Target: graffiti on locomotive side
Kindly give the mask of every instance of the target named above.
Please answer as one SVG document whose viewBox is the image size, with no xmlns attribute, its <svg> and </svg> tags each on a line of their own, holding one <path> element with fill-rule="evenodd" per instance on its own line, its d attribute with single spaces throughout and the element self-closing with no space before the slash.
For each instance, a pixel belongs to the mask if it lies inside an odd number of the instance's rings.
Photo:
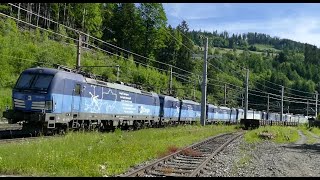
<svg viewBox="0 0 320 180">
<path fill-rule="evenodd" d="M 92 85 L 90 86 L 93 87 L 93 91 L 90 91 L 88 92 L 91 97 L 90 99 L 85 99 L 85 106 L 84 110 L 86 111 L 93 112 L 100 112 L 101 107 L 102 103 L 101 105 L 101 99 L 99 99 L 99 95 L 96 95 L 96 86 Z"/>
<path fill-rule="evenodd" d="M 109 88 L 108 92 L 104 92 L 103 87 L 102 88 L 102 99 L 104 99 L 104 98 L 104 94 L 106 98 L 105 99 L 106 99 L 110 100 L 104 103 L 106 107 L 105 108 L 106 112 L 110 112 L 114 110 L 117 99 L 117 94 L 112 91 L 113 90 Z"/>
<path fill-rule="evenodd" d="M 146 108 L 143 106 L 139 106 L 139 108 L 138 113 L 143 114 L 145 113 L 148 114 L 150 113 L 150 109 Z"/>
<path fill-rule="evenodd" d="M 100 112 L 103 107 L 104 107 L 105 111 L 108 112 L 112 111 L 115 109 L 115 105 L 117 100 L 117 94 L 112 91 L 112 89 L 105 90 L 102 86 L 101 89 L 101 91 L 96 91 L 96 86 L 92 85 L 90 86 L 93 88 L 92 91 L 88 91 L 88 94 L 91 96 L 90 99 L 85 99 L 85 106 L 84 110 L 86 111 L 93 112 Z M 102 101 L 104 100 L 109 100 L 107 101 Z"/>
</svg>

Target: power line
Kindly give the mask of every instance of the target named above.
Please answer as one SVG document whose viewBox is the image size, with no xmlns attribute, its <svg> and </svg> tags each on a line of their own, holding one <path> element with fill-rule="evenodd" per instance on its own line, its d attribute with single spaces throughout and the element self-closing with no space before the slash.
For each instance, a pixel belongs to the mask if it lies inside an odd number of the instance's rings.
<svg viewBox="0 0 320 180">
<path fill-rule="evenodd" d="M 114 45 L 110 43 L 104 41 L 93 36 L 76 29 L 66 26 L 50 19 L 34 13 L 23 8 L 17 6 L 11 3 L 8 3 L 8 4 L 23 10 L 27 12 L 31 13 L 37 16 L 52 22 L 74 31 L 78 33 L 80 33 L 89 37 L 93 39 L 108 45 L 119 49 L 128 53 L 130 53 L 139 57 L 155 62 L 165 65 L 169 65 L 175 68 L 188 73 L 191 74 L 195 74 L 191 72 L 180 68 L 172 65 L 170 64 L 164 63 L 160 61 L 158 61 L 154 59 L 149 58 L 138 54 L 127 50 Z"/>
<path fill-rule="evenodd" d="M 38 61 L 29 59 L 21 58 L 13 56 L 6 55 L 2 54 L 0 54 L 0 56 L 13 58 L 26 61 L 39 63 L 49 65 L 53 65 L 47 62 Z"/>
<path fill-rule="evenodd" d="M 63 35 L 62 34 L 47 30 L 38 26 L 32 25 L 34 24 L 28 23 L 26 22 L 13 17 L 7 15 L 2 13 L 0 13 L 0 15 L 7 16 L 5 17 L 13 19 L 15 20 L 26 24 L 32 26 L 36 28 L 43 29 L 41 30 L 47 31 L 54 34 L 59 35 L 63 37 L 71 39 L 75 41 L 79 41 L 77 40 L 67 36 Z M 126 59 L 127 59 L 129 58 L 125 58 L 116 54 L 102 49 L 98 47 L 93 45 L 86 42 L 81 42 L 84 44 L 86 44 L 92 47 L 96 48 L 100 50 L 116 56 Z M 145 66 L 146 66 L 160 70 L 168 72 L 168 70 L 166 70 L 159 68 L 155 67 L 136 61 L 136 63 L 141 64 Z M 32 62 L 36 62 L 38 61 L 29 60 Z M 37 63 L 41 63 L 45 64 L 43 62 L 39 62 Z M 46 63 L 48 64 L 46 65 L 52 65 L 50 64 Z M 20 59 L 22 59 L 21 57 Z"/>
<path fill-rule="evenodd" d="M 225 84 L 236 87 L 242 89 L 243 89 L 243 87 L 229 83 L 218 80 L 210 78 L 206 78 L 209 80 L 219 82 L 223 84 Z M 209 84 L 209 83 L 208 82 L 208 84 Z"/>
<path fill-rule="evenodd" d="M 303 91 L 297 90 L 290 88 L 286 87 L 286 88 L 299 92 L 311 94 L 315 94 L 313 93 L 311 93 Z M 267 80 L 263 79 L 263 80 L 275 85 L 280 86 L 281 88 L 282 85 L 277 84 Z M 244 68 L 239 65 L 236 65 L 239 67 L 243 69 L 246 69 Z M 180 18 L 180 19 L 184 20 L 184 19 L 179 16 Z M 213 39 L 210 37 L 208 37 L 208 39 Z M 229 60 L 228 57 L 227 59 Z M 265 86 L 264 84 L 263 86 Z M 271 89 L 273 89 L 272 87 Z"/>
<path fill-rule="evenodd" d="M 285 87 L 285 88 L 295 91 L 299 92 L 306 93 L 314 95 L 316 93 L 305 92 L 307 91 L 302 91 L 287 87 Z M 264 79 L 261 79 L 267 82 L 281 87 L 282 86 L 284 85 L 280 85 Z"/>
<path fill-rule="evenodd" d="M 251 89 L 249 89 L 249 91 L 258 92 L 260 93 L 272 95 L 277 97 L 281 97 L 281 95 L 274 94 L 272 93 L 268 93 L 263 91 L 259 91 Z"/>
<path fill-rule="evenodd" d="M 169 35 L 170 33 L 170 37 L 171 36 L 178 42 L 179 42 L 184 46 L 191 52 L 194 54 L 195 54 L 193 50 L 190 49 L 181 42 L 175 37 L 166 29 L 165 28 L 166 33 L 167 31 Z M 180 33 L 190 41 L 194 43 L 192 44 L 195 44 L 193 40 L 192 40 L 188 37 L 182 32 L 177 28 L 175 29 L 179 30 Z M 143 13 L 145 14 L 151 19 L 154 21 L 155 20 L 151 18 L 150 15 L 144 12 Z M 155 10 L 155 8 L 151 6 L 152 9 Z M 159 13 L 158 14 L 159 16 Z"/>
<path fill-rule="evenodd" d="M 226 73 L 224 72 L 219 68 L 215 66 L 208 61 L 207 63 L 216 69 L 223 73 Z"/>
<path fill-rule="evenodd" d="M 43 31 L 47 31 L 47 32 L 51 33 L 67 38 L 71 39 L 77 42 L 78 40 L 64 35 L 48 30 L 34 25 L 18 19 L 7 15 L 0 12 L 0 15 L 5 16 L 8 18 L 14 19 L 15 20 L 26 24 L 34 27 L 42 29 Z"/>
<path fill-rule="evenodd" d="M 309 96 L 306 96 L 298 95 L 288 92 L 284 92 L 290 95 L 297 96 L 295 97 L 308 98 L 313 98 Z"/>
<path fill-rule="evenodd" d="M 61 34 L 46 30 L 49 32 L 60 35 L 61 36 L 72 39 L 75 41 L 76 41 L 78 40 L 62 35 Z M 25 23 L 35 27 L 45 30 L 46 29 L 41 28 L 37 26 L 35 26 L 29 23 Z M 89 37 L 91 37 L 95 39 L 98 40 L 96 39 L 98 38 L 94 38 L 95 37 L 89 35 Z M 135 53 L 128 51 L 126 52 L 129 52 L 136 55 Z M 146 64 L 142 64 L 144 63 L 136 62 L 144 65 Z M 156 67 L 154 67 L 147 65 L 145 66 L 148 66 L 154 68 Z M 238 85 L 229 84 L 235 86 L 237 87 L 237 86 Z M 145 57 L 140 55 L 140 57 L 147 58 Z M 18 21 L 22 22 L 24 21 L 22 21 L 18 19 Z M 6 15 L 5 16 L 10 18 L 12 18 Z M 162 63 L 167 65 L 169 64 L 166 63 Z M 103 40 L 98 39 L 100 41 L 101 41 Z M 105 43 L 108 44 L 108 43 L 103 41 Z M 123 50 L 125 49 L 119 48 Z M 157 68 L 155 69 L 159 69 L 161 68 Z M 238 86 L 239 87 L 241 88 L 243 87 Z M 290 102 L 294 102 L 296 101 L 292 101 Z M 78 32 L 80 31 L 75 30 Z M 5 14 L 1 13 L 3 15 Z M 149 60 L 151 59 L 149 58 L 148 58 Z M 156 59 L 155 61 L 157 62 Z M 299 91 L 302 92 L 304 91 Z M 14 17 L 13 19 L 15 19 Z M 167 71 L 166 69 L 165 71 Z M 193 72 L 192 74 L 194 74 Z M 291 89 L 290 87 L 289 89 Z M 309 94 L 311 94 L 310 92 Z"/>
<path fill-rule="evenodd" d="M 314 95 L 316 93 L 305 92 L 307 91 L 302 91 L 290 88 L 287 87 L 287 89 L 288 89 L 298 92 L 306 93 Z"/>
</svg>

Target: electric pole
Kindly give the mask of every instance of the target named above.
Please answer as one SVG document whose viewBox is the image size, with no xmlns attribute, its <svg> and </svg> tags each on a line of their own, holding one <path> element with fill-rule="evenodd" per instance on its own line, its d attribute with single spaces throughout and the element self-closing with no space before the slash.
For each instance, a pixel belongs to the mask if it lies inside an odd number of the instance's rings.
<svg viewBox="0 0 320 180">
<path fill-rule="evenodd" d="M 21 3 L 19 3 L 18 12 L 18 20 L 20 20 L 20 7 Z"/>
<path fill-rule="evenodd" d="M 268 92 L 267 99 L 267 114 L 269 114 L 269 94 Z"/>
<path fill-rule="evenodd" d="M 196 88 L 197 80 L 196 78 L 194 83 L 193 90 L 193 98 L 195 101 L 195 94 Z"/>
<path fill-rule="evenodd" d="M 281 91 L 281 108 L 280 121 L 283 121 L 283 102 L 284 90 L 284 86 L 281 86 L 282 90 Z"/>
<path fill-rule="evenodd" d="M 76 64 L 77 67 L 76 67 L 78 71 L 80 70 L 80 66 L 81 54 L 82 38 L 82 36 L 79 32 L 79 36 L 77 50 L 77 64 L 76 62 L 77 66 Z"/>
<path fill-rule="evenodd" d="M 244 98 L 243 91 L 241 95 L 241 100 L 242 104 L 241 106 L 243 109 L 244 105 Z"/>
<path fill-rule="evenodd" d="M 206 98 L 207 82 L 207 59 L 208 43 L 208 38 L 205 38 L 205 42 L 204 57 L 203 75 L 202 89 L 202 93 L 201 110 L 201 117 L 200 122 L 202 126 L 205 126 L 206 114 Z"/>
<path fill-rule="evenodd" d="M 309 100 L 307 100 L 307 115 L 308 117 L 309 105 Z"/>
<path fill-rule="evenodd" d="M 40 8 L 40 4 L 39 2 L 38 13 L 37 18 L 37 22 L 36 23 L 38 27 L 39 22 Z"/>
<path fill-rule="evenodd" d="M 170 74 L 169 87 L 169 94 L 172 95 L 172 65 L 170 65 Z"/>
<path fill-rule="evenodd" d="M 318 92 L 316 90 L 315 94 L 316 92 L 316 101 L 315 106 L 316 104 L 315 111 L 315 118 L 317 118 L 317 111 L 318 109 L 317 108 L 318 104 L 317 106 L 318 98 Z"/>
<path fill-rule="evenodd" d="M 248 107 L 248 93 L 249 79 L 249 69 L 245 69 L 247 70 L 246 73 L 246 81 L 245 86 L 246 84 L 245 91 L 245 108 L 244 119 L 247 119 Z"/>
<path fill-rule="evenodd" d="M 118 65 L 116 65 L 117 69 L 117 81 L 119 81 L 119 74 L 120 68 L 119 70 L 120 66 Z"/>
<path fill-rule="evenodd" d="M 225 83 L 224 88 L 224 106 L 226 106 L 227 90 L 227 87 Z"/>
</svg>

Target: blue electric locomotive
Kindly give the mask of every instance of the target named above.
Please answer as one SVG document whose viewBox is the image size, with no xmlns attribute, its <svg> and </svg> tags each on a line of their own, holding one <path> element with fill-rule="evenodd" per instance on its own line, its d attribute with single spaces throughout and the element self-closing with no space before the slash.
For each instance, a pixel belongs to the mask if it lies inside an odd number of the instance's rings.
<svg viewBox="0 0 320 180">
<path fill-rule="evenodd" d="M 131 87 L 120 84 L 106 82 L 93 79 L 84 76 L 80 74 L 55 69 L 43 68 L 31 68 L 22 72 L 13 90 L 13 109 L 4 113 L 5 117 L 10 120 L 10 123 L 15 123 L 19 121 L 23 121 L 32 126 L 39 126 L 48 130 L 65 130 L 70 127 L 75 128 L 83 127 L 89 129 L 98 127 L 103 129 L 112 128 L 118 126 L 134 126 L 139 127 L 145 125 L 153 125 L 159 123 L 160 118 L 159 114 L 160 108 L 159 96 L 155 93 L 147 92 Z"/>
<path fill-rule="evenodd" d="M 4 117 L 8 119 L 10 123 L 16 123 L 20 121 L 24 121 L 24 127 L 29 127 L 40 128 L 46 132 L 63 132 L 71 128 L 76 129 L 94 129 L 99 128 L 100 130 L 113 129 L 116 127 L 127 128 L 134 128 L 138 129 L 145 126 L 153 127 L 157 127 L 169 124 L 183 124 L 188 123 L 192 124 L 200 120 L 201 112 L 201 104 L 190 100 L 184 100 L 165 95 L 159 95 L 152 92 L 148 92 L 132 87 L 117 83 L 112 83 L 98 80 L 70 71 L 47 68 L 31 68 L 22 72 L 12 92 L 13 108 L 3 113 Z M 207 104 L 206 118 L 206 122 L 210 124 L 216 122 L 233 123 L 237 123 L 244 118 L 244 110 Z M 281 116 L 278 113 L 264 112 L 249 110 L 247 119 L 251 119 L 279 121 Z M 301 117 L 297 118 L 293 115 L 284 115 L 284 121 L 291 121 L 306 122 Z"/>
<path fill-rule="evenodd" d="M 181 100 L 180 120 L 180 122 L 184 124 L 187 123 L 192 124 L 196 122 L 196 121 L 200 121 L 201 111 L 201 105 L 200 103 L 189 100 Z"/>
<path fill-rule="evenodd" d="M 175 124 L 179 123 L 180 112 L 181 106 L 181 100 L 178 99 L 170 96 L 164 95 L 159 95 L 160 101 L 160 113 L 161 121 L 160 121 L 162 126 L 169 124 Z"/>
</svg>

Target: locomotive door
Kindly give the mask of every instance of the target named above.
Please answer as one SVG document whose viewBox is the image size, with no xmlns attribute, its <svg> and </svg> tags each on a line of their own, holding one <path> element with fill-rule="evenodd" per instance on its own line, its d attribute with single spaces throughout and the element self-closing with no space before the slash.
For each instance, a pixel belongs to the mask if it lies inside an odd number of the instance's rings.
<svg viewBox="0 0 320 180">
<path fill-rule="evenodd" d="M 80 108 L 80 104 L 81 96 L 80 98 L 81 92 L 81 84 L 77 83 L 76 83 L 74 87 L 74 89 L 72 95 L 72 116 L 74 119 L 78 117 L 79 115 Z"/>
</svg>

